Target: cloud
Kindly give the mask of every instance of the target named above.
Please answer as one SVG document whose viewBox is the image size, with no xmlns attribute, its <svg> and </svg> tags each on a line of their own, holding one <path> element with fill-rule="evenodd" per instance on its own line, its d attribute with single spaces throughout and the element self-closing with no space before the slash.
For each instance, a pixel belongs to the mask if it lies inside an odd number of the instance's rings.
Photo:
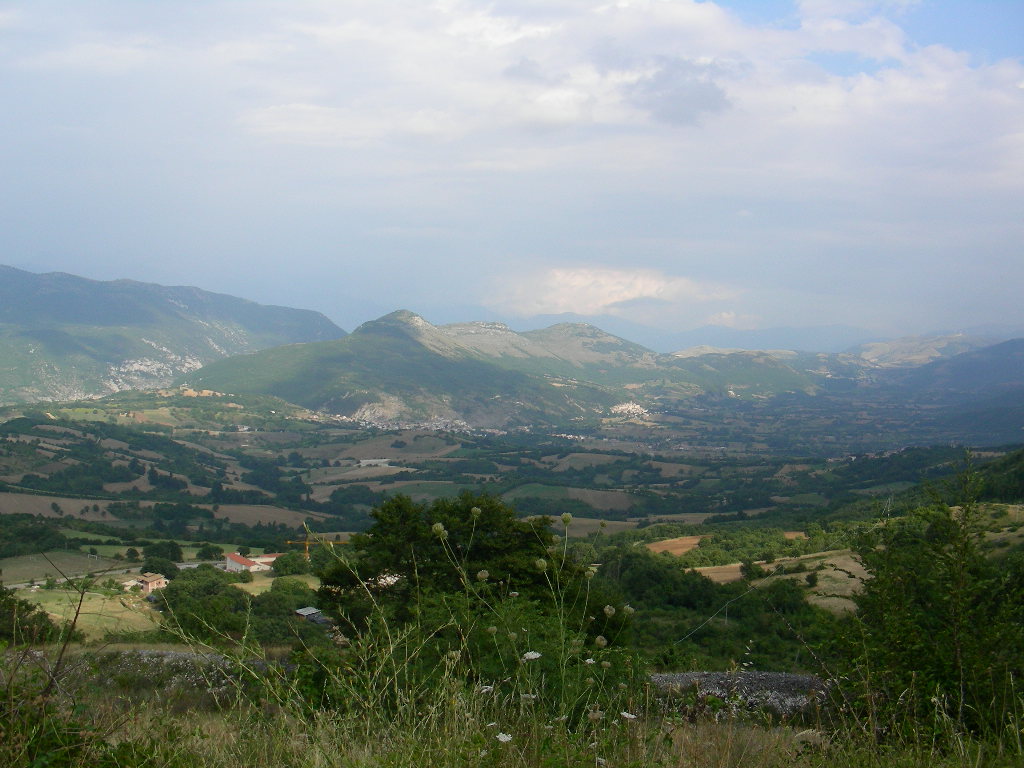
<svg viewBox="0 0 1024 768">
<path fill-rule="evenodd" d="M 425 109 L 404 111 L 397 107 L 387 112 L 382 111 L 366 112 L 356 109 L 335 108 L 314 104 L 295 103 L 270 106 L 251 110 L 240 117 L 240 123 L 253 132 L 270 137 L 303 144 L 330 146 L 335 145 L 360 145 L 384 141 L 399 136 L 456 137 L 463 129 L 458 120 L 442 111 Z"/>
<path fill-rule="evenodd" d="M 718 326 L 741 330 L 748 330 L 757 329 L 759 318 L 753 315 L 748 315 L 740 314 L 734 311 L 723 311 L 712 315 L 706 318 L 705 324 L 711 326 Z"/>
<path fill-rule="evenodd" d="M 661 61 L 655 70 L 630 86 L 627 90 L 631 102 L 647 110 L 655 117 L 666 122 L 683 125 L 696 123 L 703 113 L 720 111 L 728 107 L 728 101 L 722 88 L 712 80 L 713 67 L 678 58 Z"/>
<path fill-rule="evenodd" d="M 581 267 L 551 268 L 529 276 L 504 277 L 484 303 L 509 314 L 524 317 L 536 315 L 572 313 L 581 315 L 628 314 L 631 305 L 638 306 L 656 304 L 662 306 L 682 302 L 706 302 L 734 297 L 737 293 L 730 288 L 698 282 L 689 278 L 666 275 L 654 270 L 637 270 Z"/>
<path fill-rule="evenodd" d="M 419 294 L 446 297 L 455 274 L 466 285 L 492 285 L 490 306 L 512 313 L 607 313 L 669 325 L 815 322 L 815 318 L 925 314 L 944 325 L 957 304 L 947 298 L 966 280 L 976 295 L 995 295 L 990 312 L 1022 316 L 1024 304 L 1007 298 L 1024 280 L 1019 209 L 1024 175 L 1024 68 L 1020 56 L 998 59 L 933 44 L 902 0 L 803 0 L 772 20 L 746 3 L 648 0 L 596 3 L 585 0 L 371 0 L 176 4 L 55 0 L 0 12 L 0 98 L 11 118 L 0 123 L 2 242 L 7 251 L 73 254 L 54 268 L 118 258 L 140 280 L 152 269 L 182 270 L 170 280 L 235 291 L 229 279 L 211 284 L 203 275 L 260 275 L 248 264 L 277 265 L 290 275 L 288 302 L 319 289 L 327 312 L 341 289 L 381 304 L 417 306 Z M 271 302 L 286 283 L 278 279 L 260 295 Z M 965 9 L 964 24 L 998 24 Z M 367 319 L 345 315 L 346 327 Z"/>
</svg>

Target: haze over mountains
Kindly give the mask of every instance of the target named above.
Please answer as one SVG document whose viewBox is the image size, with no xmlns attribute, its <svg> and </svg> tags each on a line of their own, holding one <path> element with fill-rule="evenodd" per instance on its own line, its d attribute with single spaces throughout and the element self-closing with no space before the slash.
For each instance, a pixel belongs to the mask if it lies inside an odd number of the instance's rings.
<svg viewBox="0 0 1024 768">
<path fill-rule="evenodd" d="M 840 353 L 695 347 L 664 355 L 585 323 L 563 323 L 520 333 L 498 322 L 468 322 L 436 326 L 412 312 L 400 310 L 363 324 L 349 335 L 319 313 L 262 305 L 193 288 L 172 288 L 128 281 L 98 282 L 63 274 L 37 275 L 6 267 L 0 269 L 0 402 L 78 399 L 128 389 L 158 388 L 177 383 L 221 392 L 275 396 L 303 407 L 379 425 L 409 423 L 496 429 L 594 427 L 610 419 L 678 418 L 681 411 L 724 407 L 757 413 L 792 414 L 795 407 L 845 413 L 852 424 L 859 408 L 905 409 L 904 420 L 934 421 L 936 409 L 974 408 L 979 422 L 999 423 L 999 413 L 1017 413 L 1014 398 L 1024 392 L 1024 339 L 993 345 L 990 339 L 960 335 L 907 338 L 861 345 Z M 991 439 L 1012 440 L 1020 437 L 1013 415 L 992 432 Z M 958 437 L 937 422 L 932 434 L 938 439 Z"/>
</svg>

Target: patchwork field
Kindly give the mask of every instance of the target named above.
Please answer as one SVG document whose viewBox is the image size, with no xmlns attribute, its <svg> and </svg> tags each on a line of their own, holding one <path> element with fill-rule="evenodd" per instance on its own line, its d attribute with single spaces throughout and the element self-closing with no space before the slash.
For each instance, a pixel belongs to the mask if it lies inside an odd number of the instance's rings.
<svg viewBox="0 0 1024 768">
<path fill-rule="evenodd" d="M 695 536 L 685 536 L 648 543 L 646 546 L 651 552 L 658 553 L 666 552 L 673 555 L 681 555 L 696 549 L 699 545 L 701 540 L 708 537 L 706 536 L 693 535 Z"/>
<path fill-rule="evenodd" d="M 110 596 L 95 592 L 87 592 L 84 597 L 76 625 L 85 635 L 87 640 L 100 640 L 109 632 L 128 631 L 142 631 L 154 628 L 159 619 L 159 614 L 154 611 L 146 601 L 137 596 L 127 594 Z M 54 619 L 59 622 L 69 621 L 73 618 L 78 607 L 79 593 L 74 591 L 37 589 L 18 590 L 17 596 L 39 605 Z"/>
<path fill-rule="evenodd" d="M 51 577 L 59 579 L 66 575 L 77 575 L 89 573 L 103 573 L 109 571 L 124 571 L 125 563 L 102 557 L 96 557 L 79 552 L 52 551 L 47 553 L 0 559 L 0 574 L 4 583 L 9 584 L 26 583 L 33 580 L 41 582 Z"/>
</svg>

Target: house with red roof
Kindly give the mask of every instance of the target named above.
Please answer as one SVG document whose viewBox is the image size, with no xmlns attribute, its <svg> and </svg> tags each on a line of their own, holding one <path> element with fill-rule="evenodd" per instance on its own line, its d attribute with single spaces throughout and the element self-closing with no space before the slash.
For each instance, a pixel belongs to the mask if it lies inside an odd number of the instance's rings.
<svg viewBox="0 0 1024 768">
<path fill-rule="evenodd" d="M 284 553 L 270 553 L 259 555 L 244 556 L 237 553 L 225 554 L 225 570 L 229 572 L 237 572 L 248 571 L 252 573 L 271 570 L 274 561 Z"/>
</svg>

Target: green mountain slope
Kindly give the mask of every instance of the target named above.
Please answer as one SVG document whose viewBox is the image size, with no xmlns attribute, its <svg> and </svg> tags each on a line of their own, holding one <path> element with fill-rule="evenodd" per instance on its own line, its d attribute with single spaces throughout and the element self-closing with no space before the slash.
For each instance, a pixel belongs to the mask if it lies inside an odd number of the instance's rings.
<svg viewBox="0 0 1024 768">
<path fill-rule="evenodd" d="M 815 393 L 820 375 L 796 368 L 764 352 L 684 358 L 662 355 L 584 324 L 564 324 L 519 334 L 498 323 L 468 323 L 436 327 L 411 312 L 399 311 L 365 324 L 342 340 L 274 349 L 213 363 L 185 378 L 188 385 L 220 391 L 271 395 L 311 408 L 377 422 L 449 420 L 487 427 L 547 424 L 594 423 L 612 414 L 612 406 L 633 401 L 648 407 L 709 394 L 740 398 L 790 392 Z"/>
<path fill-rule="evenodd" d="M 39 275 L 0 265 L 0 403 L 85 397 L 133 388 L 164 386 L 180 375 L 218 358 L 284 344 L 338 338 L 345 333 L 320 313 L 265 305 L 189 287 L 169 287 L 123 280 L 107 282 L 93 281 L 62 273 Z"/>
<path fill-rule="evenodd" d="M 413 313 L 400 311 L 360 326 L 350 336 L 334 341 L 284 347 L 219 361 L 189 375 L 185 381 L 194 386 L 222 391 L 272 395 L 308 407 L 371 421 L 462 421 L 478 426 L 502 426 L 560 422 L 586 418 L 616 401 L 613 394 L 591 385 L 555 386 L 541 378 L 501 367 L 452 340 Z"/>
</svg>

